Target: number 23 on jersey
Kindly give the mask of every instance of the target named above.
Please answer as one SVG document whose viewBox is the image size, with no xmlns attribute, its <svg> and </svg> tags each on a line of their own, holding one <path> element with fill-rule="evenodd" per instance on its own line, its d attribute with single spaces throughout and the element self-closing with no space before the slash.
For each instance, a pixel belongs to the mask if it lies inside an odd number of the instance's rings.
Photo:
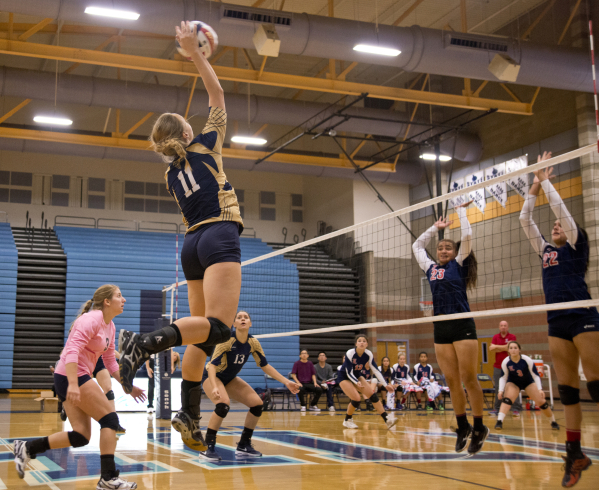
<svg viewBox="0 0 599 490">
<path fill-rule="evenodd" d="M 430 280 L 433 281 L 439 279 L 443 279 L 444 277 L 445 269 L 437 269 L 437 266 L 433 266 L 433 268 L 431 271 L 431 276 Z"/>
</svg>

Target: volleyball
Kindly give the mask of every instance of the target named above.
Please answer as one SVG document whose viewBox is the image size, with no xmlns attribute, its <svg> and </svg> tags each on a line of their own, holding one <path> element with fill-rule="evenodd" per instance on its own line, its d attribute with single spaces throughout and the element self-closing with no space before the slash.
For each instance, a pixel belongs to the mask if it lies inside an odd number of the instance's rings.
<svg viewBox="0 0 599 490">
<path fill-rule="evenodd" d="M 218 35 L 212 27 L 200 21 L 193 21 L 189 24 L 195 26 L 199 45 L 201 52 L 206 58 L 210 58 L 211 56 L 216 50 L 218 46 Z M 182 56 L 191 61 L 189 53 L 182 48 L 176 39 L 176 47 L 178 51 Z"/>
</svg>

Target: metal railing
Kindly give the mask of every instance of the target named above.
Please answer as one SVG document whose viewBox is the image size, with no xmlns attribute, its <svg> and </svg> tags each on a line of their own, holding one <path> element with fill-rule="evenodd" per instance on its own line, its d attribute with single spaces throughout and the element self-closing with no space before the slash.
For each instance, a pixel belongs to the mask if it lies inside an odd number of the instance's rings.
<svg viewBox="0 0 599 490">
<path fill-rule="evenodd" d="M 97 228 L 97 223 L 95 218 L 89 217 L 80 217 L 61 215 L 56 215 L 54 221 L 54 226 L 65 226 L 86 227 Z M 75 220 L 80 222 L 63 221 L 65 220 Z"/>
</svg>

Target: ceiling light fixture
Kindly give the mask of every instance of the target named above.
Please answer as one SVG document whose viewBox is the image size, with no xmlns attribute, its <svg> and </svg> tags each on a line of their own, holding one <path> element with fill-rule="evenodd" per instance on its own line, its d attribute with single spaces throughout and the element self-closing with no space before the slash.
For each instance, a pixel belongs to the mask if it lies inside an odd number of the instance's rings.
<svg viewBox="0 0 599 490">
<path fill-rule="evenodd" d="M 119 10 L 103 8 L 99 7 L 87 7 L 84 12 L 88 14 L 94 15 L 111 17 L 124 19 L 131 20 L 137 20 L 140 16 L 140 14 L 135 12 Z"/>
<path fill-rule="evenodd" d="M 54 125 L 69 126 L 74 122 L 70 119 L 44 116 L 36 116 L 32 119 L 37 123 Z"/>
<path fill-rule="evenodd" d="M 434 161 L 438 158 L 435 154 L 431 153 L 425 153 L 421 155 L 420 156 L 421 159 Z M 446 162 L 451 160 L 452 158 L 449 156 L 444 155 L 440 155 L 438 159 L 442 162 Z"/>
<path fill-rule="evenodd" d="M 267 143 L 267 140 L 260 138 L 241 136 L 236 136 L 232 137 L 231 141 L 235 143 L 251 145 L 263 145 Z"/>
<path fill-rule="evenodd" d="M 399 55 L 402 51 L 392 48 L 388 48 L 376 46 L 360 44 L 355 46 L 354 46 L 353 50 L 367 53 L 381 55 L 394 57 Z"/>
</svg>

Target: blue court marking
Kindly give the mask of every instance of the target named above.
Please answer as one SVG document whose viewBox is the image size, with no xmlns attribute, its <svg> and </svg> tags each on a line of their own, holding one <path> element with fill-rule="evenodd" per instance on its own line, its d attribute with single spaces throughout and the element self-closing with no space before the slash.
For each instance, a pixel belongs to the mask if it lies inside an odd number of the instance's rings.
<svg viewBox="0 0 599 490">
<path fill-rule="evenodd" d="M 253 435 L 253 439 L 307 451 L 316 457 L 343 463 L 353 463 L 360 461 L 377 463 L 406 462 L 457 461 L 474 461 L 496 462 L 513 461 L 563 463 L 562 458 L 519 452 L 481 452 L 474 456 L 467 456 L 456 453 L 434 452 L 419 453 L 394 450 L 364 445 L 359 445 L 322 437 L 299 431 L 256 430 Z M 439 436 L 452 435 L 455 439 L 455 433 L 429 433 L 429 435 Z M 240 434 L 240 431 L 231 431 L 230 434 Z"/>
<path fill-rule="evenodd" d="M 218 444 L 216 450 L 223 459 L 219 462 L 211 462 L 206 460 L 199 456 L 199 452 L 187 448 L 182 442 L 172 440 L 171 433 L 162 432 L 155 435 L 150 433 L 148 435 L 148 441 L 158 446 L 172 451 L 182 456 L 188 456 L 180 461 L 191 463 L 204 469 L 215 470 L 259 467 L 263 467 L 316 464 L 312 462 L 281 455 L 264 455 L 258 458 L 236 457 L 234 447 Z"/>
</svg>

